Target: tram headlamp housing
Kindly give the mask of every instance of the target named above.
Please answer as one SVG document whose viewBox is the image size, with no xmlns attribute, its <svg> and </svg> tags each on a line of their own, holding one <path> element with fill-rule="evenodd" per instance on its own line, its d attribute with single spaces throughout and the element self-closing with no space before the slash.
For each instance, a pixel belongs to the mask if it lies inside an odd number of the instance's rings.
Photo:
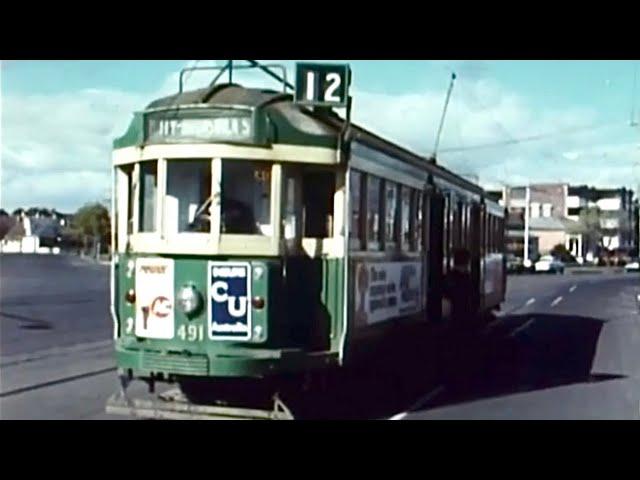
<svg viewBox="0 0 640 480">
<path fill-rule="evenodd" d="M 195 286 L 190 284 L 187 284 L 180 288 L 177 294 L 177 304 L 186 315 L 189 316 L 195 315 L 201 308 L 203 303 L 202 296 Z"/>
</svg>

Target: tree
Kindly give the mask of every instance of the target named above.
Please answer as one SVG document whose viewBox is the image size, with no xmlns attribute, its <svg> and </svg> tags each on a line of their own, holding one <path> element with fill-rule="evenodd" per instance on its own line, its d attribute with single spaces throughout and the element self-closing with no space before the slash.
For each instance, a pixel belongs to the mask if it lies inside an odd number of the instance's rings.
<svg viewBox="0 0 640 480">
<path fill-rule="evenodd" d="M 550 252 L 554 257 L 559 258 L 562 262 L 567 263 L 575 263 L 576 261 L 575 257 L 567 250 L 566 246 L 562 244 L 558 244 Z"/>
<path fill-rule="evenodd" d="M 104 206 L 99 203 L 92 203 L 82 207 L 75 213 L 69 226 L 66 230 L 66 235 L 79 241 L 86 249 L 90 243 L 95 244 L 100 241 L 101 246 L 101 250 L 107 250 L 110 243 L 111 229 L 109 211 Z"/>
<path fill-rule="evenodd" d="M 600 221 L 601 217 L 600 209 L 597 207 L 589 207 L 581 210 L 579 217 L 578 224 L 572 229 L 571 233 L 581 234 L 588 250 L 594 251 L 595 250 L 602 246 L 602 230 Z"/>
</svg>

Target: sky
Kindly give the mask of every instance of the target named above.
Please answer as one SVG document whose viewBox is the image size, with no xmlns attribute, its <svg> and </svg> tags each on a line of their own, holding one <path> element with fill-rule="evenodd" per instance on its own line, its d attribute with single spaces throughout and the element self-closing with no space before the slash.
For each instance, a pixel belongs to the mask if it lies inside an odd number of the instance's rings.
<svg viewBox="0 0 640 480">
<path fill-rule="evenodd" d="M 474 177 L 486 188 L 541 182 L 562 182 L 612 188 L 624 186 L 637 190 L 640 186 L 640 127 L 630 126 L 635 102 L 635 118 L 640 121 L 640 66 L 638 61 L 468 61 L 324 60 L 330 63 L 350 63 L 352 70 L 353 121 L 368 129 L 424 156 L 432 154 L 452 71 L 457 75 L 440 142 L 439 162 L 457 173 Z M 18 207 L 42 206 L 70 213 L 86 203 L 110 198 L 111 141 L 124 133 L 135 111 L 140 111 L 154 99 L 177 92 L 179 71 L 184 67 L 222 64 L 223 60 L 127 61 L 4 61 L 0 62 L 0 207 L 10 211 Z M 244 85 L 277 88 L 277 84 L 258 72 L 234 73 L 234 81 Z M 186 90 L 202 87 L 213 78 L 211 70 L 186 75 Z M 296 60 L 264 60 L 286 66 L 288 77 L 293 80 Z M 634 96 L 634 74 L 638 79 Z"/>
</svg>

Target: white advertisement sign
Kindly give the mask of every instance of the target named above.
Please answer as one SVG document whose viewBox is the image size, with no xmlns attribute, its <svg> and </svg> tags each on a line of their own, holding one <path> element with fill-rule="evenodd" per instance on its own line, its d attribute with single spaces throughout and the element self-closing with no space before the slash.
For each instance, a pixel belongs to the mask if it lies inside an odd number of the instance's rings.
<svg viewBox="0 0 640 480">
<path fill-rule="evenodd" d="M 422 262 L 396 262 L 394 263 L 361 263 L 356 266 L 355 285 L 356 289 L 355 308 L 355 321 L 357 326 L 369 325 L 385 321 L 395 317 L 400 317 L 417 313 L 422 309 Z"/>
<path fill-rule="evenodd" d="M 484 288 L 484 294 L 487 295 L 495 293 L 500 287 L 502 276 L 502 257 L 499 255 L 494 255 L 486 259 L 485 267 Z"/>
<path fill-rule="evenodd" d="M 160 339 L 172 339 L 174 335 L 174 264 L 172 260 L 159 258 L 139 258 L 136 262 L 135 282 L 136 286 L 136 308 L 135 331 L 136 336 L 143 338 Z"/>
</svg>

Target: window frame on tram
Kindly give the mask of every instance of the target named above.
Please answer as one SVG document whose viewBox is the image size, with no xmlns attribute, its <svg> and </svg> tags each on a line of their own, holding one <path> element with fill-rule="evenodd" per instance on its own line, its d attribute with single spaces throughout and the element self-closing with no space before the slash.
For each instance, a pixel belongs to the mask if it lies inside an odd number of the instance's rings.
<svg viewBox="0 0 640 480">
<path fill-rule="evenodd" d="M 407 185 L 394 179 L 385 178 L 358 169 L 350 168 L 351 177 L 349 197 L 351 221 L 349 245 L 350 251 L 363 254 L 395 255 L 412 256 L 421 255 L 425 250 L 426 246 L 421 233 L 425 230 L 424 200 L 425 194 L 423 190 Z M 379 202 L 375 202 L 377 209 L 373 211 L 374 204 L 369 201 L 372 183 L 371 179 L 378 183 Z M 372 238 L 374 218 L 378 213 L 378 235 Z M 387 198 L 390 191 L 394 192 L 396 202 L 388 202 Z M 359 221 L 353 218 L 357 207 Z M 358 181 L 360 186 L 359 190 L 353 187 Z"/>
</svg>

